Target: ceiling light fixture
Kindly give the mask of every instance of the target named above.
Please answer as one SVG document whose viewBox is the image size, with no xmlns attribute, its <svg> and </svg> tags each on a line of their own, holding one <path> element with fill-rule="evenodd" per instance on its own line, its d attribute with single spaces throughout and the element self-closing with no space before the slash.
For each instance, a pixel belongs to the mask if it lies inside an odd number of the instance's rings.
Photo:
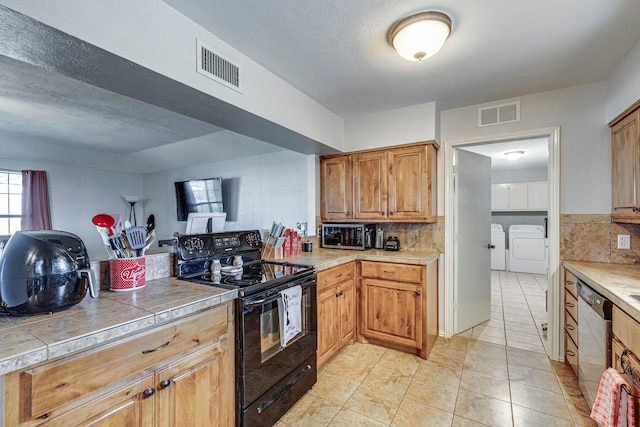
<svg viewBox="0 0 640 427">
<path fill-rule="evenodd" d="M 524 151 L 511 151 L 509 152 L 505 152 L 504 154 L 507 158 L 508 159 L 512 161 L 519 159 L 524 153 Z"/>
<path fill-rule="evenodd" d="M 444 43 L 451 33 L 451 19 L 445 13 L 430 11 L 416 14 L 406 18 L 397 23 L 391 32 L 390 39 L 391 44 L 396 50 L 401 57 L 411 61 L 419 61 L 434 55 L 440 50 Z"/>
</svg>

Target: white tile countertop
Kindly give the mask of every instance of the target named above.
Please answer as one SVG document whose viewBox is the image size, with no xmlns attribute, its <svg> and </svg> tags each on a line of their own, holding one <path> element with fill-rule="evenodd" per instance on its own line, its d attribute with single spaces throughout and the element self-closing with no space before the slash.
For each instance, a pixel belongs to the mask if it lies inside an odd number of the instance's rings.
<svg viewBox="0 0 640 427">
<path fill-rule="evenodd" d="M 130 292 L 113 292 L 101 290 L 97 299 L 87 296 L 77 305 L 69 309 L 54 313 L 31 316 L 11 316 L 0 313 L 0 340 L 3 344 L 0 348 L 0 375 L 51 359 L 86 349 L 142 330 L 151 328 L 204 309 L 218 305 L 237 298 L 237 291 L 183 281 L 172 277 L 146 281 L 146 287 Z"/>
</svg>

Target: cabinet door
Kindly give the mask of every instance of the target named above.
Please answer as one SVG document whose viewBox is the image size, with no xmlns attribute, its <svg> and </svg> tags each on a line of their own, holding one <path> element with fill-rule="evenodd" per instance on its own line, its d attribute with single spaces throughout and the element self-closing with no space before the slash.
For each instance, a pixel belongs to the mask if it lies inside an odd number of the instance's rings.
<svg viewBox="0 0 640 427">
<path fill-rule="evenodd" d="M 81 426 L 118 427 L 127 426 L 136 427 L 151 426 L 154 422 L 154 399 L 155 391 L 153 385 L 153 374 L 149 373 L 142 378 L 79 406 L 59 416 L 53 417 L 38 426 L 56 427 Z"/>
<path fill-rule="evenodd" d="M 545 181 L 541 182 L 532 182 L 528 183 L 528 210 L 537 210 L 544 211 L 548 209 L 548 183 Z"/>
<path fill-rule="evenodd" d="M 430 180 L 427 150 L 426 146 L 416 146 L 389 150 L 388 155 L 389 172 L 388 193 L 388 215 L 390 220 L 427 220 L 430 216 L 429 196 L 430 192 Z"/>
<path fill-rule="evenodd" d="M 339 323 L 340 331 L 339 335 L 340 341 L 340 347 L 354 340 L 355 336 L 356 314 L 356 299 L 355 280 L 350 280 L 339 284 L 339 292 L 340 318 Z"/>
<path fill-rule="evenodd" d="M 338 321 L 339 317 L 338 304 L 339 292 L 335 286 L 319 292 L 317 304 L 318 342 L 317 357 L 319 368 L 338 351 L 339 340 L 338 333 L 339 335 Z"/>
<path fill-rule="evenodd" d="M 352 167 L 351 156 L 347 155 L 338 157 L 321 158 L 320 163 L 321 171 L 320 175 L 321 179 L 321 211 L 322 219 L 326 221 L 336 220 L 341 221 L 352 217 L 351 207 L 352 205 Z"/>
<path fill-rule="evenodd" d="M 421 287 L 418 284 L 363 278 L 363 324 L 364 328 L 363 335 L 367 337 L 376 339 L 391 344 L 418 349 L 422 348 L 422 300 L 420 291 Z"/>
<path fill-rule="evenodd" d="M 225 339 L 188 355 L 181 359 L 157 371 L 155 376 L 157 409 L 156 414 L 156 425 L 176 427 L 185 426 L 233 426 L 235 422 L 235 402 L 233 365 L 229 363 L 228 341 Z"/>
<path fill-rule="evenodd" d="M 528 183 L 510 183 L 509 186 L 509 210 L 528 210 Z"/>
<path fill-rule="evenodd" d="M 614 337 L 612 340 L 612 367 L 616 369 L 620 372 L 622 372 L 621 355 L 626 348 L 624 344 Z M 632 369 L 637 372 L 640 371 L 640 362 L 637 358 L 637 356 L 629 355 L 626 359 L 626 361 Z M 630 392 L 635 396 L 640 396 L 640 390 L 626 374 L 622 375 L 629 386 Z M 637 409 L 640 404 L 640 398 L 636 397 L 634 398 L 636 411 L 635 412 L 635 425 L 638 426 L 640 422 L 640 413 Z"/>
<path fill-rule="evenodd" d="M 504 210 L 509 210 L 509 184 L 492 184 L 491 189 L 491 205 L 493 211 Z"/>
<path fill-rule="evenodd" d="M 387 182 L 388 176 L 386 151 L 376 151 L 356 154 L 353 155 L 353 173 L 354 191 L 353 204 L 354 218 L 368 220 L 379 220 L 388 218 L 387 211 Z"/>
<path fill-rule="evenodd" d="M 612 215 L 628 215 L 637 216 L 638 198 L 638 163 L 639 113 L 635 112 L 630 115 L 619 122 L 611 128 L 612 148 Z"/>
</svg>

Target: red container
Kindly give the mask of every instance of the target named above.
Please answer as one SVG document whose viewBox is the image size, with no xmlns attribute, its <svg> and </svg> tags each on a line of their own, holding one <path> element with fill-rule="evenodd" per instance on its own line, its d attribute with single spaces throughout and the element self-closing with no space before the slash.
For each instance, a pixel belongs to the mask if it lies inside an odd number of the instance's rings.
<svg viewBox="0 0 640 427">
<path fill-rule="evenodd" d="M 121 291 L 130 291 L 143 288 L 146 285 L 145 280 L 146 266 L 144 257 L 135 257 L 137 258 L 114 259 L 110 260 L 110 290 L 118 292 Z"/>
</svg>

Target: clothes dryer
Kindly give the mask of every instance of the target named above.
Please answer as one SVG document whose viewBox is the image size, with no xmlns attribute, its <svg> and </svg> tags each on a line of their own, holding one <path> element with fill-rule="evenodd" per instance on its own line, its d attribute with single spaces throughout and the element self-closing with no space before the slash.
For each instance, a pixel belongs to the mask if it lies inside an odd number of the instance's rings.
<svg viewBox="0 0 640 427">
<path fill-rule="evenodd" d="M 537 225 L 512 225 L 509 229 L 509 270 L 513 272 L 520 272 L 540 274 L 546 274 L 548 267 L 548 245 L 543 226 Z"/>
<path fill-rule="evenodd" d="M 505 248 L 506 242 L 505 237 L 505 233 L 501 224 L 491 224 L 491 270 L 505 270 L 505 256 L 506 258 Z"/>
</svg>

